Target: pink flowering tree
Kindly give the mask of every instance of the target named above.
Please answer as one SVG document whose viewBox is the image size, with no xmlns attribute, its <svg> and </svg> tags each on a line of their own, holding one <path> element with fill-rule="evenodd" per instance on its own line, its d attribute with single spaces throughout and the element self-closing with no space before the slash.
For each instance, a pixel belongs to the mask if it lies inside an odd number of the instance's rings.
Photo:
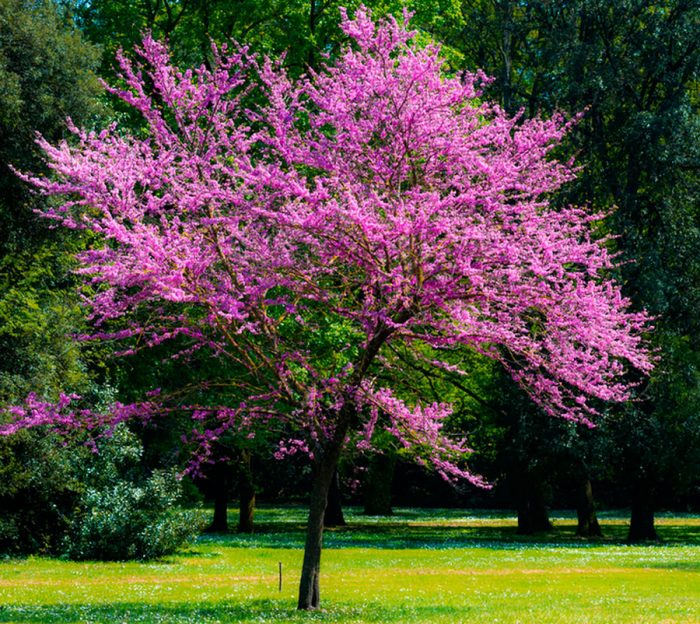
<svg viewBox="0 0 700 624">
<path fill-rule="evenodd" d="M 41 140 L 53 177 L 27 177 L 41 192 L 56 198 L 45 216 L 63 225 L 93 231 L 95 246 L 78 257 L 96 339 L 124 342 L 124 352 L 171 344 L 174 358 L 213 357 L 233 374 L 226 387 L 217 385 L 215 405 L 203 400 L 174 404 L 155 390 L 138 404 L 116 405 L 106 414 L 78 408 L 75 396 L 49 404 L 34 397 L 10 411 L 14 418 L 3 431 L 46 423 L 60 429 L 93 428 L 131 418 L 149 419 L 185 411 L 194 419 L 193 437 L 201 459 L 211 443 L 232 430 L 280 421 L 295 436 L 280 443 L 278 454 L 305 451 L 315 467 L 298 607 L 318 608 L 321 546 L 327 494 L 341 451 L 347 444 L 370 445 L 375 427 L 392 434 L 446 477 L 486 485 L 463 465 L 466 446 L 442 432 L 450 405 L 409 403 L 391 388 L 392 348 L 410 350 L 427 368 L 462 375 L 450 354 L 465 347 L 499 361 L 549 414 L 590 423 L 600 401 L 627 400 L 626 369 L 650 370 L 652 363 L 640 337 L 648 324 L 645 315 L 630 312 L 618 286 L 608 278 L 614 263 L 603 242 L 592 236 L 592 223 L 601 217 L 579 208 L 552 209 L 547 197 L 575 175 L 571 165 L 548 157 L 568 128 L 564 120 L 509 118 L 500 108 L 481 99 L 482 74 L 445 75 L 438 47 L 417 47 L 405 22 L 375 21 L 361 8 L 352 20 L 344 14 L 341 25 L 350 42 L 337 59 L 299 80 L 290 80 L 279 62 L 254 58 L 243 48 L 217 48 L 213 67 L 182 71 L 171 64 L 166 47 L 146 35 L 134 61 L 119 55 L 123 86 L 108 89 L 142 116 L 142 128 L 131 134 L 114 125 L 98 133 L 74 128 L 75 140 L 54 146 Z"/>
</svg>

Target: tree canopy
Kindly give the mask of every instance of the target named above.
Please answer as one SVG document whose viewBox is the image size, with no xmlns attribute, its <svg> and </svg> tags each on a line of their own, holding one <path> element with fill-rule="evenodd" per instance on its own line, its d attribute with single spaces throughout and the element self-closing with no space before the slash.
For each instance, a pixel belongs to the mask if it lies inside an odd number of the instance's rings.
<svg viewBox="0 0 700 624">
<path fill-rule="evenodd" d="M 500 362 L 548 413 L 586 423 L 598 413 L 596 401 L 620 401 L 629 397 L 628 366 L 647 373 L 653 367 L 641 337 L 648 324 L 645 314 L 627 311 L 628 302 L 608 276 L 616 264 L 592 226 L 601 216 L 576 207 L 551 208 L 547 197 L 576 174 L 571 165 L 548 157 L 570 126 L 562 117 L 524 119 L 482 99 L 483 74 L 445 75 L 438 47 L 418 47 L 406 25 L 392 18 L 375 23 L 367 10 L 359 9 L 353 19 L 344 16 L 340 27 L 352 41 L 334 61 L 300 79 L 292 79 L 279 62 L 250 55 L 245 48 L 219 47 L 212 65 L 183 71 L 171 64 L 166 46 L 146 35 L 134 61 L 119 53 L 122 85 L 109 89 L 144 118 L 138 134 L 114 125 L 97 132 L 72 127 L 76 143 L 40 141 L 54 175 L 49 177 L 24 176 L 45 194 L 60 198 L 43 213 L 67 227 L 94 232 L 97 244 L 78 255 L 95 330 L 91 339 L 125 342 L 125 353 L 172 343 L 174 358 L 186 358 L 194 352 L 227 362 L 233 372 L 226 402 L 215 406 L 198 399 L 174 402 L 154 388 L 142 402 L 115 406 L 106 414 L 75 406 L 78 396 L 64 394 L 56 405 L 30 395 L 25 405 L 9 409 L 16 421 L 3 427 L 5 433 L 27 426 L 86 427 L 183 411 L 193 416 L 200 457 L 217 438 L 230 428 L 282 420 L 295 435 L 286 445 L 306 449 L 317 466 L 299 603 L 300 608 L 316 608 L 323 514 L 329 483 L 345 443 L 368 444 L 380 413 L 389 419 L 385 428 L 406 446 L 414 447 L 446 477 L 483 481 L 460 465 L 467 446 L 441 433 L 451 407 L 443 403 L 409 403 L 390 386 L 391 375 L 378 376 L 395 365 L 385 351 L 391 343 L 410 347 L 428 367 L 460 373 L 444 354 L 464 345 Z"/>
</svg>

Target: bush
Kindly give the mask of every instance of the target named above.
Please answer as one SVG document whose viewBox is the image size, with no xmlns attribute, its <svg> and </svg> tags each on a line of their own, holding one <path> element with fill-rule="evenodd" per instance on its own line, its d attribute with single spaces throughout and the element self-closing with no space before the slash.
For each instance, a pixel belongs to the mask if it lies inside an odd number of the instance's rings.
<svg viewBox="0 0 700 624">
<path fill-rule="evenodd" d="M 157 471 L 140 484 L 123 480 L 102 489 L 88 488 L 83 498 L 84 511 L 73 524 L 66 543 L 66 553 L 71 559 L 82 560 L 88 559 L 107 560 L 146 559 L 160 557 L 172 553 L 185 543 L 195 538 L 199 532 L 201 516 L 195 512 L 173 508 L 180 496 L 180 485 L 173 472 Z"/>
<path fill-rule="evenodd" d="M 185 543 L 194 539 L 203 527 L 203 519 L 199 513 L 176 507 L 182 496 L 182 486 L 174 470 L 157 470 L 149 473 L 142 468 L 140 461 L 143 449 L 137 437 L 124 426 L 119 426 L 112 435 L 99 443 L 99 452 L 89 459 L 81 469 L 85 489 L 80 502 L 82 512 L 75 518 L 65 542 L 65 552 L 69 558 L 77 560 L 93 559 L 105 560 L 147 559 L 160 557 L 174 552 Z"/>
<path fill-rule="evenodd" d="M 146 470 L 142 461 L 143 448 L 138 438 L 125 426 L 118 426 L 111 437 L 99 440 L 97 453 L 91 453 L 84 445 L 63 443 L 57 437 L 42 430 L 22 431 L 12 436 L 0 439 L 0 555 L 63 554 L 72 559 L 124 560 L 157 558 L 171 553 L 195 537 L 204 526 L 200 513 L 179 508 L 183 495 L 183 487 L 174 470 Z"/>
<path fill-rule="evenodd" d="M 64 447 L 56 437 L 39 430 L 20 432 L 10 437 L 0 437 L 0 554 L 12 556 L 34 554 L 56 554 L 71 524 L 72 517 L 79 506 L 81 485 L 75 477 L 72 465 L 75 460 L 71 453 L 84 453 L 84 449 L 71 449 Z"/>
</svg>

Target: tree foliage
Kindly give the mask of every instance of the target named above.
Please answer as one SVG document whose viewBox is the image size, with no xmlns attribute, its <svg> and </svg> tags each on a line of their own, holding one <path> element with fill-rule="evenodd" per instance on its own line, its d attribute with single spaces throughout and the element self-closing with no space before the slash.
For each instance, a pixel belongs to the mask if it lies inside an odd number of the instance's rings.
<svg viewBox="0 0 700 624">
<path fill-rule="evenodd" d="M 598 412 L 594 401 L 623 400 L 627 397 L 626 366 L 649 372 L 652 365 L 641 341 L 646 315 L 628 312 L 618 286 L 604 278 L 615 266 L 603 242 L 592 237 L 591 223 L 600 217 L 577 208 L 551 209 L 546 197 L 574 176 L 571 167 L 546 157 L 569 127 L 559 116 L 549 121 L 511 118 L 501 108 L 480 100 L 480 73 L 446 78 L 437 48 L 412 45 L 413 34 L 393 19 L 376 24 L 364 9 L 340 25 L 353 42 L 333 63 L 295 82 L 279 63 L 220 48 L 211 68 L 182 71 L 171 65 L 166 48 L 146 35 L 136 63 L 119 54 L 122 77 L 128 88 L 111 90 L 143 116 L 148 137 L 130 135 L 113 126 L 96 133 L 72 127 L 78 144 L 41 142 L 56 176 L 27 178 L 46 194 L 63 198 L 44 213 L 69 228 L 91 230 L 103 240 L 79 256 L 97 339 L 127 341 L 127 352 L 173 344 L 178 359 L 195 352 L 226 361 L 237 371 L 227 405 L 172 404 L 155 389 L 144 402 L 116 406 L 106 415 L 74 407 L 75 396 L 65 395 L 54 405 L 30 395 L 25 406 L 9 409 L 17 420 L 2 431 L 50 422 L 61 429 L 185 411 L 192 413 L 202 453 L 227 430 L 248 423 L 281 419 L 295 432 L 286 449 L 305 448 L 315 460 L 316 472 L 299 603 L 300 608 L 317 607 L 320 540 L 327 493 L 341 450 L 349 437 L 361 445 L 370 441 L 381 412 L 388 420 L 386 430 L 434 464 L 445 477 L 482 481 L 458 464 L 467 447 L 440 431 L 452 408 L 441 402 L 408 402 L 390 386 L 392 359 L 384 354 L 391 345 L 409 347 L 420 359 L 422 345 L 437 352 L 426 367 L 460 374 L 441 354 L 466 345 L 502 363 L 547 412 L 585 423 Z"/>
<path fill-rule="evenodd" d="M 564 142 L 577 155 L 582 168 L 577 179 L 565 188 L 558 201 L 617 207 L 604 226 L 617 237 L 614 246 L 624 260 L 618 270 L 624 291 L 638 309 L 644 307 L 656 316 L 655 344 L 660 356 L 656 374 L 638 389 L 640 400 L 614 417 L 602 434 L 608 437 L 606 454 L 608 465 L 616 469 L 601 472 L 626 491 L 628 501 L 634 490 L 644 493 L 681 492 L 697 475 L 698 409 L 700 398 L 697 331 L 700 276 L 699 249 L 700 115 L 697 89 L 700 67 L 698 1 L 674 0 L 650 3 L 642 0 L 624 0 L 614 3 L 591 0 L 557 3 L 545 1 L 467 0 L 460 3 L 461 19 L 435 27 L 424 21 L 435 37 L 463 53 L 466 60 L 481 67 L 495 79 L 488 92 L 510 110 L 524 109 L 530 117 L 540 111 L 587 111 Z M 687 470 L 678 471 L 677 455 L 683 457 Z"/>
<path fill-rule="evenodd" d="M 22 431 L 13 436 L 0 439 L 0 553 L 13 556 L 39 553 L 44 554 L 59 554 L 65 536 L 71 525 L 72 518 L 78 507 L 81 485 L 74 472 L 70 456 L 57 438 L 42 431 Z"/>
<path fill-rule="evenodd" d="M 8 166 L 41 171 L 42 161 L 34 139 L 37 131 L 53 141 L 66 135 L 65 118 L 70 115 L 77 123 L 89 123 L 90 117 L 100 110 L 97 80 L 93 72 L 98 58 L 96 49 L 85 43 L 51 2 L 28 3 L 21 0 L 1 0 L 0 5 L 0 173 L 0 401 L 16 400 L 30 390 L 56 395 L 58 387 L 77 388 L 85 374 L 74 344 L 66 335 L 76 327 L 80 320 L 73 281 L 67 276 L 72 265 L 70 253 L 78 248 L 76 238 L 64 232 L 51 231 L 33 212 L 43 202 L 32 194 Z"/>
</svg>

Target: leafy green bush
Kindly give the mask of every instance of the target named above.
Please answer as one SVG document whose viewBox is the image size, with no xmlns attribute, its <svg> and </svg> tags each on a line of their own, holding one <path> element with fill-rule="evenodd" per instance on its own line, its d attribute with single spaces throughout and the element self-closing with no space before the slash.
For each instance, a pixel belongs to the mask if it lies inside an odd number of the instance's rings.
<svg viewBox="0 0 700 624">
<path fill-rule="evenodd" d="M 71 519 L 79 503 L 81 485 L 73 473 L 69 449 L 63 447 L 57 438 L 42 431 L 22 431 L 8 438 L 0 437 L 0 554 L 15 556 L 35 553 L 46 554 L 55 554 L 71 524 Z"/>
<path fill-rule="evenodd" d="M 172 508 L 180 496 L 180 485 L 173 473 L 158 471 L 140 484 L 123 480 L 102 489 L 88 488 L 83 499 L 85 509 L 73 525 L 66 543 L 66 553 L 72 559 L 122 560 L 155 558 L 174 552 L 186 542 L 195 538 L 199 531 L 199 513 Z"/>
<path fill-rule="evenodd" d="M 104 560 L 149 559 L 172 553 L 188 541 L 193 540 L 202 528 L 202 518 L 197 512 L 178 509 L 177 504 L 182 498 L 182 486 L 174 470 L 157 470 L 149 473 L 143 469 L 140 461 L 143 449 L 137 437 L 124 426 L 119 426 L 113 435 L 100 441 L 98 452 L 81 467 L 82 478 L 85 488 L 80 501 L 82 512 L 75 518 L 65 542 L 65 552 L 69 558 L 79 560 L 93 559 Z"/>
</svg>

